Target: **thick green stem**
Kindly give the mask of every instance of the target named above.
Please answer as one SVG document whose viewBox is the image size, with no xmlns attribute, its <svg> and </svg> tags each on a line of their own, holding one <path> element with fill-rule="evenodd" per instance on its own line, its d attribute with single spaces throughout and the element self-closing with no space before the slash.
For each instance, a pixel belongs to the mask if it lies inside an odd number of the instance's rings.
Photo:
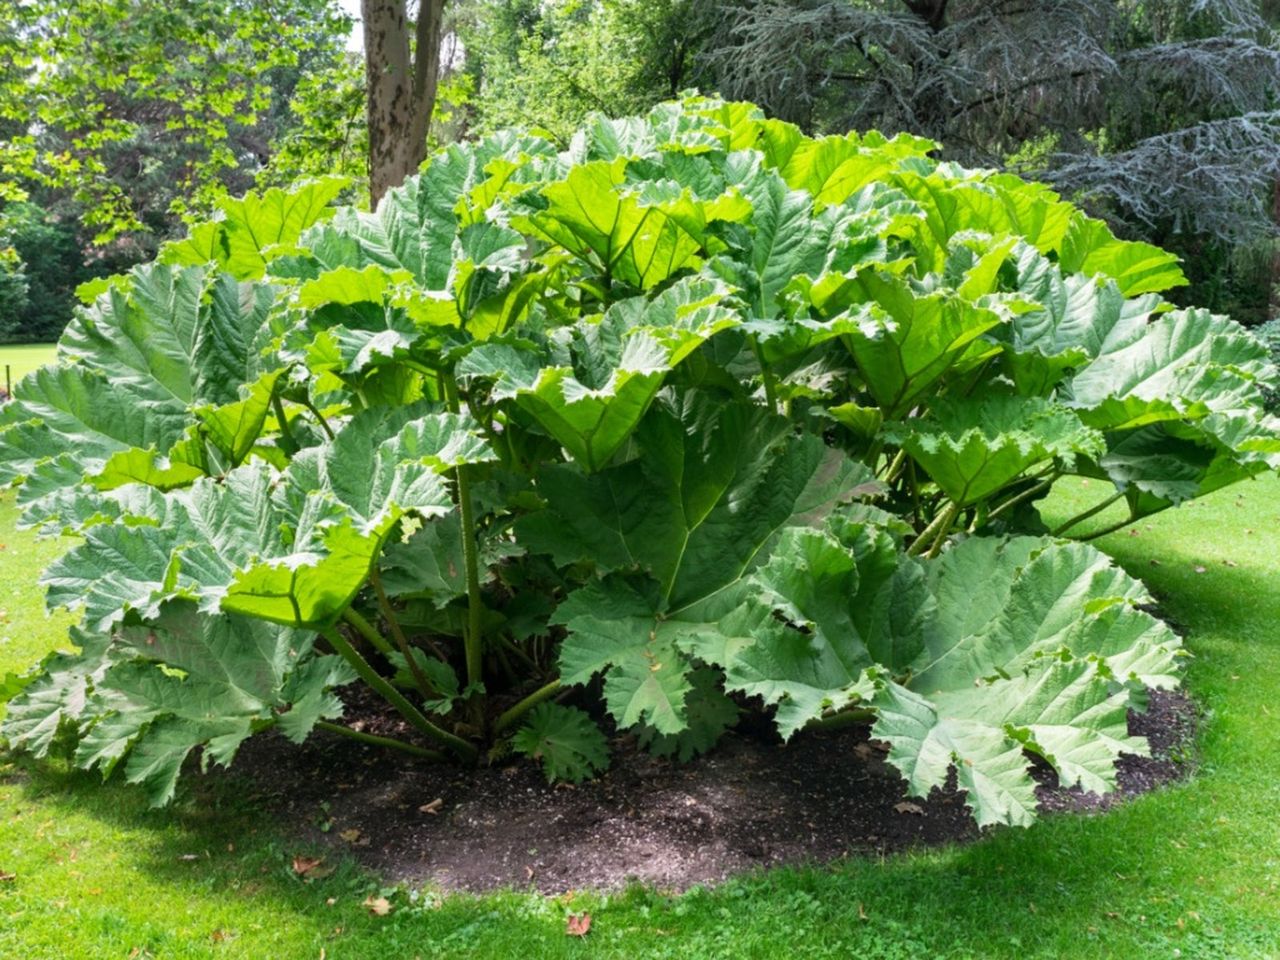
<svg viewBox="0 0 1280 960">
<path fill-rule="evenodd" d="M 290 457 L 294 456 L 300 448 L 291 431 L 281 398 L 278 393 L 273 393 L 271 402 L 280 430 L 280 441 L 281 449 Z"/>
<path fill-rule="evenodd" d="M 1032 498 L 1042 492 L 1047 491 L 1058 478 L 1056 473 L 1040 483 L 1034 485 L 1005 501 L 992 510 L 987 517 L 987 522 L 989 522 L 1004 512 L 1013 507 Z"/>
<path fill-rule="evenodd" d="M 924 552 L 929 547 L 937 533 L 938 529 L 945 523 L 948 530 L 958 508 L 953 504 L 949 504 L 943 512 L 935 516 L 926 528 L 920 533 L 907 551 L 908 555 L 917 556 Z"/>
<path fill-rule="evenodd" d="M 1069 529 L 1090 518 L 1102 512 L 1125 495 L 1121 492 L 1117 493 L 1091 508 L 1076 515 L 1052 531 L 1052 536 L 1061 536 Z"/>
<path fill-rule="evenodd" d="M 398 622 L 394 615 L 390 602 L 382 586 L 379 574 L 375 567 L 371 574 L 370 581 L 375 591 L 384 618 L 387 622 L 393 638 L 406 662 L 417 688 L 423 697 L 432 697 L 437 692 L 425 675 Z"/>
<path fill-rule="evenodd" d="M 767 404 L 771 411 L 777 413 L 778 409 L 774 376 L 768 364 L 765 359 L 764 352 L 758 337 L 752 335 L 750 339 L 760 367 L 764 386 Z"/>
<path fill-rule="evenodd" d="M 1080 542 L 1087 542 L 1115 532 L 1135 522 L 1139 518 L 1131 514 L 1124 519 L 1095 531 L 1089 533 L 1079 538 Z"/>
<path fill-rule="evenodd" d="M 933 543 L 926 556 L 927 559 L 932 559 L 938 556 L 960 510 L 959 504 L 952 502 L 943 515 L 943 519 Z"/>
<path fill-rule="evenodd" d="M 365 733 L 336 723 L 321 720 L 316 722 L 316 728 L 353 739 L 369 745 L 396 750 L 434 761 L 442 761 L 446 759 L 445 754 L 397 739 Z"/>
<path fill-rule="evenodd" d="M 891 485 L 896 481 L 898 473 L 905 465 L 907 454 L 906 449 L 900 449 L 897 453 L 888 463 L 883 478 L 885 485 Z"/>
<path fill-rule="evenodd" d="M 468 597 L 468 617 L 465 641 L 465 654 L 468 684 L 479 684 L 483 681 L 482 664 L 482 602 L 479 577 L 474 513 L 467 467 L 458 467 L 457 475 L 459 503 L 461 514 L 463 555 Z"/>
<path fill-rule="evenodd" d="M 348 607 L 343 614 L 343 619 L 353 627 L 376 649 L 385 655 L 393 653 L 394 648 L 366 619 L 352 608 Z"/>
<path fill-rule="evenodd" d="M 478 685 L 483 682 L 482 643 L 482 625 L 483 605 L 480 586 L 478 563 L 477 534 L 468 468 L 464 465 L 455 470 L 462 532 L 463 556 L 468 598 L 467 628 L 464 634 L 464 644 L 468 685 Z M 443 377 L 448 405 L 453 412 L 461 410 L 456 381 L 450 373 Z M 475 696 L 472 700 L 474 712 L 479 713 L 482 709 L 481 699 Z"/>
<path fill-rule="evenodd" d="M 499 734 L 511 726 L 533 707 L 555 695 L 561 688 L 560 682 L 557 678 L 527 696 L 499 716 L 492 729 L 495 735 Z"/>
<path fill-rule="evenodd" d="M 475 746 L 434 724 L 386 680 L 380 676 L 355 648 L 333 627 L 325 627 L 320 631 L 339 654 L 348 661 L 362 679 L 392 705 L 415 728 L 433 740 L 444 745 L 465 762 L 472 763 L 478 758 L 478 752 Z"/>
<path fill-rule="evenodd" d="M 335 434 L 325 418 L 314 404 L 309 399 L 304 401 L 304 405 L 313 415 L 326 435 L 330 440 L 334 440 Z"/>
</svg>

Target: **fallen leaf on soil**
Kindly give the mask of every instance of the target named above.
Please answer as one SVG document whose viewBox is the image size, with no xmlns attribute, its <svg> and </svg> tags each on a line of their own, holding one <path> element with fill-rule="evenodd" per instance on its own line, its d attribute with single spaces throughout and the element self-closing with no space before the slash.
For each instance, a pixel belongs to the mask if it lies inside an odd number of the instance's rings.
<svg viewBox="0 0 1280 960">
<path fill-rule="evenodd" d="M 352 829 L 344 830 L 339 833 L 339 836 L 345 841 L 349 843 L 356 843 L 361 838 L 361 830 L 353 828 Z"/>
<path fill-rule="evenodd" d="M 894 809 L 897 813 L 905 814 L 924 815 L 924 809 L 917 804 L 906 801 L 895 804 Z"/>
<path fill-rule="evenodd" d="M 585 937 L 589 932 L 591 927 L 592 919 L 590 914 L 586 913 L 579 915 L 569 914 L 566 919 L 566 934 L 570 936 Z"/>
<path fill-rule="evenodd" d="M 375 898 L 370 896 L 361 904 L 372 914 L 376 916 L 386 916 L 392 911 L 392 904 L 384 897 L 379 897 Z"/>
<path fill-rule="evenodd" d="M 443 807 L 443 798 L 437 798 L 426 804 L 422 805 L 418 808 L 420 812 L 435 815 L 439 813 Z"/>
</svg>

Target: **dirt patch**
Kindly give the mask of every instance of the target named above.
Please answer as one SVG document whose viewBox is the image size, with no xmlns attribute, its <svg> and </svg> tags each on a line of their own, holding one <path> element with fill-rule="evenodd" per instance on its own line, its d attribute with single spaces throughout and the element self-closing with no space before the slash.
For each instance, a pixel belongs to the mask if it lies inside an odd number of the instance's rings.
<svg viewBox="0 0 1280 960">
<path fill-rule="evenodd" d="M 920 845 L 969 840 L 979 833 L 955 790 L 935 790 L 928 799 L 907 798 L 904 783 L 862 726 L 827 734 L 801 735 L 781 748 L 765 728 L 747 728 L 727 736 L 713 753 L 684 765 L 649 757 L 628 737 L 614 739 L 614 767 L 598 780 L 575 787 L 548 785 L 535 766 L 519 758 L 469 771 L 422 764 L 330 735 L 316 735 L 300 749 L 278 737 L 262 736 L 246 744 L 230 775 L 245 778 L 271 809 L 313 838 L 325 837 L 392 880 L 476 891 L 511 886 L 555 893 L 574 888 L 617 888 L 633 878 L 670 890 L 711 883 L 751 868 L 832 861 L 846 856 L 889 853 Z M 1150 737 L 1153 757 L 1122 757 L 1118 793 L 1105 797 L 1059 788 L 1051 769 L 1037 771 L 1042 808 L 1047 812 L 1094 811 L 1187 775 L 1196 711 L 1185 695 L 1152 691 L 1149 713 L 1130 716 L 1130 732 Z M 366 701 L 351 711 L 369 729 L 394 734 L 397 723 Z"/>
</svg>

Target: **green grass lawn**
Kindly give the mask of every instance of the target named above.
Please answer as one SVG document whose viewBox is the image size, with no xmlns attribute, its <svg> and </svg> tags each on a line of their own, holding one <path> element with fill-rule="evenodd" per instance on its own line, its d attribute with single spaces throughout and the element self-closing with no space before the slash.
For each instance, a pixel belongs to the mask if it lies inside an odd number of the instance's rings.
<svg viewBox="0 0 1280 960">
<path fill-rule="evenodd" d="M 311 886 L 294 879 L 289 861 L 306 847 L 288 840 L 231 790 L 188 777 L 173 810 L 151 813 L 136 790 L 67 771 L 65 765 L 0 757 L 0 872 L 16 876 L 0 882 L 0 956 L 28 960 L 119 957 L 343 960 L 460 957 L 885 958 L 1280 958 L 1280 479 L 1268 477 L 1152 519 L 1100 543 L 1160 596 L 1165 614 L 1189 633 L 1188 685 L 1207 710 L 1196 779 L 1099 816 L 1055 816 L 1026 831 L 1003 830 L 979 843 L 883 860 L 852 860 L 832 869 L 777 870 L 677 897 L 639 888 L 608 897 L 585 894 L 555 899 L 516 893 L 479 897 L 385 891 L 395 906 L 389 917 L 372 917 L 361 906 L 378 881 L 350 864 Z M 37 569 L 54 551 L 14 531 L 11 501 L 0 501 L 0 672 L 19 669 L 64 640 L 64 621 L 46 621 L 34 584 Z M 595 923 L 585 941 L 565 936 L 565 913 L 570 910 L 591 912 Z M 1089 502 L 1078 486 L 1057 497 L 1050 511 L 1060 516 Z"/>
<path fill-rule="evenodd" d="M 39 367 L 54 361 L 55 344 L 31 344 L 11 345 L 0 344 L 0 389 L 6 384 L 4 380 L 5 366 L 9 368 L 10 383 L 16 384 L 20 379 Z"/>
</svg>

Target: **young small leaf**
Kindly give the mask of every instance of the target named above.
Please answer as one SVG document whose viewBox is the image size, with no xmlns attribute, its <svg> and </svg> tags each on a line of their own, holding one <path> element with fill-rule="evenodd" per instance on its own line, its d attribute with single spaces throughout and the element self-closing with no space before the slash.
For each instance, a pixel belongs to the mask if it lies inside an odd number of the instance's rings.
<svg viewBox="0 0 1280 960">
<path fill-rule="evenodd" d="M 610 761 L 605 736 L 586 713 L 579 709 L 546 702 L 533 709 L 523 727 L 511 741 L 514 750 L 542 763 L 548 782 L 563 781 L 578 783 L 607 769 Z"/>
</svg>

